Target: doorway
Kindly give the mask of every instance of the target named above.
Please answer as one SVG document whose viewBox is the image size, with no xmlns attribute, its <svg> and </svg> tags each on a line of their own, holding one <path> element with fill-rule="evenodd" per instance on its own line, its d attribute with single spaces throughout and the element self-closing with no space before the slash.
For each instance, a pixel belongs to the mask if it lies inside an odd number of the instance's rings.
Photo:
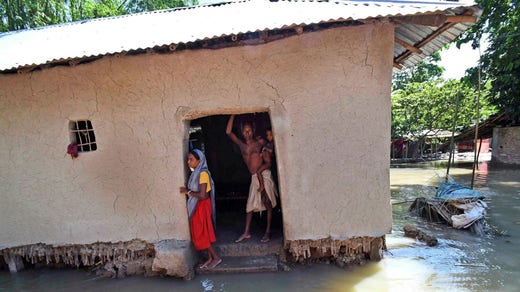
<svg viewBox="0 0 520 292">
<path fill-rule="evenodd" d="M 244 231 L 246 216 L 245 210 L 251 181 L 251 175 L 242 157 L 240 149 L 226 134 L 226 128 L 230 115 L 212 115 L 190 121 L 189 136 L 189 150 L 197 148 L 203 151 L 206 155 L 208 166 L 215 184 L 215 189 L 217 228 L 218 236 L 224 234 L 235 239 Z M 241 127 L 246 123 L 252 124 L 255 137 L 261 136 L 266 141 L 266 131 L 271 129 L 271 121 L 268 112 L 260 112 L 247 114 L 236 115 L 233 127 L 233 133 L 242 140 Z M 279 194 L 273 213 L 271 228 L 271 237 L 283 238 L 282 209 Z M 251 236 L 260 238 L 264 233 L 267 222 L 267 212 L 254 212 L 251 226 Z M 276 190 L 280 194 L 278 186 L 278 174 L 276 160 L 276 152 L 273 151 L 271 170 Z"/>
</svg>

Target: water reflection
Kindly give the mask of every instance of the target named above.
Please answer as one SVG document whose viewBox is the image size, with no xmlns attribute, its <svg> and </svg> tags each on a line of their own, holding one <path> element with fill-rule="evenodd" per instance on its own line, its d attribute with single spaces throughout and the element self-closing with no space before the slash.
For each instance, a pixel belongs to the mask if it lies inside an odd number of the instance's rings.
<svg viewBox="0 0 520 292">
<path fill-rule="evenodd" d="M 436 186 L 446 171 L 446 164 L 430 162 L 397 166 L 391 169 L 391 201 L 393 205 L 393 232 L 387 236 L 387 251 L 382 261 L 345 269 L 325 264 L 295 265 L 291 272 L 197 276 L 192 282 L 169 278 L 155 278 L 131 277 L 120 280 L 97 278 L 83 271 L 67 270 L 28 270 L 12 276 L 6 272 L 0 272 L 0 290 L 13 291 L 39 290 L 44 291 L 113 291 L 118 289 L 128 291 L 169 291 L 173 290 L 194 291 L 361 291 L 517 291 L 520 286 L 520 257 L 517 246 L 517 239 L 520 235 L 520 170 L 494 168 L 483 163 L 479 165 L 475 179 L 475 187 L 486 195 L 489 208 L 487 221 L 497 229 L 506 232 L 505 236 L 490 235 L 479 237 L 467 232 L 455 230 L 447 226 L 435 224 L 410 216 L 407 209 L 416 197 L 433 195 Z M 438 239 L 439 243 L 437 247 L 428 247 L 423 243 L 403 236 L 402 226 L 412 224 Z M 472 164 L 460 163 L 451 168 L 450 173 L 458 183 L 471 184 Z"/>
<path fill-rule="evenodd" d="M 472 291 L 476 290 L 481 291 L 497 290 L 502 291 L 516 291 L 518 286 L 520 273 L 519 257 L 514 250 L 512 239 L 519 236 L 519 228 L 514 228 L 509 222 L 518 216 L 516 203 L 520 189 L 520 172 L 516 170 L 509 170 L 490 167 L 487 162 L 480 163 L 475 175 L 475 188 L 483 193 L 490 208 L 487 221 L 498 230 L 505 231 L 507 236 L 488 235 L 483 237 L 477 237 L 470 233 L 454 230 L 448 227 L 429 223 L 408 216 L 403 207 L 394 205 L 394 232 L 386 238 L 390 242 L 394 241 L 402 242 L 399 236 L 403 234 L 400 230 L 404 224 L 411 223 L 416 225 L 439 239 L 439 246 L 418 248 L 419 242 L 412 247 L 404 247 L 400 245 L 395 249 L 391 249 L 392 255 L 386 257 L 383 261 L 396 263 L 398 258 L 415 259 L 414 264 L 422 263 L 432 270 L 426 273 L 432 276 L 427 282 L 423 283 L 425 288 L 434 290 L 441 289 L 451 289 Z M 430 163 L 415 165 L 411 168 L 397 168 L 391 170 L 392 194 L 392 201 L 405 201 L 414 196 L 413 192 L 421 196 L 428 192 L 428 188 L 433 188 L 432 193 L 439 178 L 445 175 L 445 169 L 443 164 Z M 471 182 L 472 164 L 457 164 L 450 173 L 457 181 L 469 185 Z M 511 184 L 506 182 L 516 182 Z"/>
</svg>

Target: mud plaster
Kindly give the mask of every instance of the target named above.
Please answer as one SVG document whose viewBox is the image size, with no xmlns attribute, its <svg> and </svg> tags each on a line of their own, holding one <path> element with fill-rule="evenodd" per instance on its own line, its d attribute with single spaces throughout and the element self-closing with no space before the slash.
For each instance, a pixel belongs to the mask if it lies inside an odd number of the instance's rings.
<svg viewBox="0 0 520 292">
<path fill-rule="evenodd" d="M 120 268 L 126 263 L 135 262 L 151 265 L 151 261 L 154 257 L 155 253 L 154 245 L 139 239 L 135 239 L 130 241 L 113 243 L 107 242 L 98 242 L 90 244 L 78 244 L 57 246 L 40 243 L 7 248 L 0 250 L 0 255 L 5 260 L 8 265 L 8 259 L 22 258 L 26 263 L 35 264 L 42 264 L 46 265 L 63 264 L 76 267 L 85 266 L 106 266 L 107 263 L 113 263 Z"/>
<path fill-rule="evenodd" d="M 382 251 L 386 249 L 385 236 L 379 237 L 358 237 L 341 240 L 328 238 L 315 240 L 286 240 L 284 247 L 290 254 L 290 261 L 301 262 L 316 259 L 333 258 L 338 264 L 359 263 L 367 259 L 377 261 L 382 258 Z"/>
</svg>

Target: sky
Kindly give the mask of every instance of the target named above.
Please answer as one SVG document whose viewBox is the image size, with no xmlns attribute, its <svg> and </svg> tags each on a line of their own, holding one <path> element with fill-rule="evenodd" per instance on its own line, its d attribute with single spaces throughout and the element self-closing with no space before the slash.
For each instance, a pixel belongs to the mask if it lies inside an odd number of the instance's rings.
<svg viewBox="0 0 520 292">
<path fill-rule="evenodd" d="M 458 79 L 464 76 L 466 69 L 477 65 L 479 58 L 479 49 L 473 50 L 470 43 L 462 44 L 460 50 L 456 47 L 455 43 L 452 43 L 449 49 L 445 49 L 440 52 L 441 56 L 441 60 L 438 64 L 446 69 L 443 75 L 444 78 L 449 79 Z M 483 50 L 481 49 L 481 50 L 483 54 Z"/>
</svg>

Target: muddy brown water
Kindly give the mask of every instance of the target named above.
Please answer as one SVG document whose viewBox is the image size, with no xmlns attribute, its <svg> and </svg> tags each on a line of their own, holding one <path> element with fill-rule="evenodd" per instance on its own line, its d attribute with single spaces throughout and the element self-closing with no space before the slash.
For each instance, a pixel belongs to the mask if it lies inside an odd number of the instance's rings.
<svg viewBox="0 0 520 292">
<path fill-rule="evenodd" d="M 112 279 L 96 277 L 83 270 L 62 270 L 40 269 L 26 270 L 13 275 L 5 271 L 0 271 L 0 291 L 112 291 L 116 290 L 133 291 L 350 291 L 520 291 L 520 258 L 518 246 L 520 235 L 520 170 L 491 167 L 486 162 L 480 163 L 474 187 L 484 193 L 489 207 L 487 222 L 503 235 L 491 234 L 480 237 L 469 232 L 454 230 L 446 226 L 426 222 L 410 215 L 407 208 L 417 196 L 431 196 L 435 186 L 446 171 L 446 164 L 429 162 L 393 166 L 390 171 L 391 181 L 391 199 L 393 206 L 393 232 L 387 235 L 387 250 L 382 261 L 344 269 L 325 264 L 291 265 L 292 270 L 287 272 L 219 275 L 197 275 L 191 282 L 167 277 L 128 277 L 124 279 Z M 403 237 L 402 227 L 406 224 L 411 224 L 438 238 L 439 244 L 435 247 L 429 247 L 418 241 Z M 471 163 L 458 162 L 449 172 L 458 182 L 469 184 L 471 180 Z"/>
</svg>

